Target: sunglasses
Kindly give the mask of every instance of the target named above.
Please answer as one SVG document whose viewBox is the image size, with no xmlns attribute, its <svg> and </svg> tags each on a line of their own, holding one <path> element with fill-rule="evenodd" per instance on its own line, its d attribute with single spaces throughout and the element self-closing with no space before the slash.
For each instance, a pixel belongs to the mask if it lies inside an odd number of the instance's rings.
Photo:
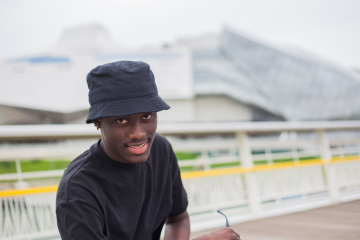
<svg viewBox="0 0 360 240">
<path fill-rule="evenodd" d="M 226 219 L 226 227 L 230 227 L 228 221 L 228 220 L 225 214 L 223 213 L 219 210 L 217 210 L 217 212 L 223 215 Z"/>
</svg>

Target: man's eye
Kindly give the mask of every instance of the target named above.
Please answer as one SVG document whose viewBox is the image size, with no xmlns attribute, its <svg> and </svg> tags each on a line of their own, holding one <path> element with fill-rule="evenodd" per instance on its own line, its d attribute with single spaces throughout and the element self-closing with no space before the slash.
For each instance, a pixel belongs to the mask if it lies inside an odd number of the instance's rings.
<svg viewBox="0 0 360 240">
<path fill-rule="evenodd" d="M 119 119 L 115 121 L 117 121 L 117 123 L 123 124 L 129 122 L 125 119 Z"/>
<path fill-rule="evenodd" d="M 142 119 L 148 120 L 153 116 L 151 114 L 147 114 L 143 116 Z"/>
</svg>

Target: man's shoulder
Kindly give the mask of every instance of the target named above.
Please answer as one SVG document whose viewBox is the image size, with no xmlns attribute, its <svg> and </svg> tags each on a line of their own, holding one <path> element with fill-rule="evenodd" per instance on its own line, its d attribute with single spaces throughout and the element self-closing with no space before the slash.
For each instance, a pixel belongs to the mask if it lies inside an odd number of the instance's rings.
<svg viewBox="0 0 360 240">
<path fill-rule="evenodd" d="M 77 181 L 82 179 L 84 178 L 78 175 L 83 175 L 83 173 L 82 169 L 86 166 L 88 161 L 92 154 L 90 148 L 83 153 L 77 157 L 69 164 L 65 170 L 59 185 L 57 193 L 57 205 L 61 204 L 61 203 L 69 200 L 69 192 L 73 187 L 73 183 L 74 181 L 79 182 Z"/>
<path fill-rule="evenodd" d="M 165 137 L 158 133 L 156 133 L 155 136 L 154 141 L 156 141 L 161 144 L 170 144 L 169 142 Z"/>
<path fill-rule="evenodd" d="M 156 133 L 153 144 L 153 148 L 156 148 L 157 150 L 161 150 L 161 152 L 167 151 L 165 152 L 170 152 L 172 151 L 172 147 L 170 143 L 167 138 L 158 133 Z"/>
<path fill-rule="evenodd" d="M 77 157 L 72 161 L 70 163 L 65 169 L 63 177 L 70 177 L 76 173 L 86 162 L 90 157 L 91 155 L 91 150 L 89 149 L 87 150 Z"/>
<path fill-rule="evenodd" d="M 170 143 L 167 138 L 157 133 L 156 134 L 153 144 L 152 145 L 149 158 L 149 163 L 151 163 L 161 168 L 163 168 L 167 166 L 171 166 L 172 162 L 176 159 L 175 154 Z"/>
</svg>

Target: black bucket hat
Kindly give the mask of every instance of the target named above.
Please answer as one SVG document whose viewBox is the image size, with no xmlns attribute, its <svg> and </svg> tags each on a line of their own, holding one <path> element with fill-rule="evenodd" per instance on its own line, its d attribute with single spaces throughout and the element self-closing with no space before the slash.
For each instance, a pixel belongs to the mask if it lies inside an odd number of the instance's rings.
<svg viewBox="0 0 360 240">
<path fill-rule="evenodd" d="M 140 61 L 119 61 L 98 66 L 90 71 L 87 76 L 87 82 L 89 90 L 89 99 L 90 107 L 86 123 L 93 123 L 97 118 L 106 117 L 110 117 L 125 116 L 137 113 L 146 112 L 156 112 L 169 109 L 171 107 L 167 104 L 159 97 L 157 88 L 155 82 L 154 76 L 148 64 Z"/>
</svg>

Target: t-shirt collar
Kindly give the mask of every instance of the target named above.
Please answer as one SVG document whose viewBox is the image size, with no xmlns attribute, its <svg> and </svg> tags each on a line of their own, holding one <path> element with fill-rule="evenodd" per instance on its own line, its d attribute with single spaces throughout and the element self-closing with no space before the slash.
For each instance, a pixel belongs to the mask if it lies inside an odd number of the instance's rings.
<svg viewBox="0 0 360 240">
<path fill-rule="evenodd" d="M 99 141 L 97 143 L 93 144 L 91 148 L 91 152 L 95 157 L 97 160 L 101 161 L 101 163 L 105 165 L 111 169 L 117 171 L 124 171 L 122 170 L 131 171 L 137 169 L 143 163 L 139 164 L 125 163 L 119 162 L 111 158 L 101 149 L 100 145 L 101 139 L 99 139 Z"/>
</svg>

